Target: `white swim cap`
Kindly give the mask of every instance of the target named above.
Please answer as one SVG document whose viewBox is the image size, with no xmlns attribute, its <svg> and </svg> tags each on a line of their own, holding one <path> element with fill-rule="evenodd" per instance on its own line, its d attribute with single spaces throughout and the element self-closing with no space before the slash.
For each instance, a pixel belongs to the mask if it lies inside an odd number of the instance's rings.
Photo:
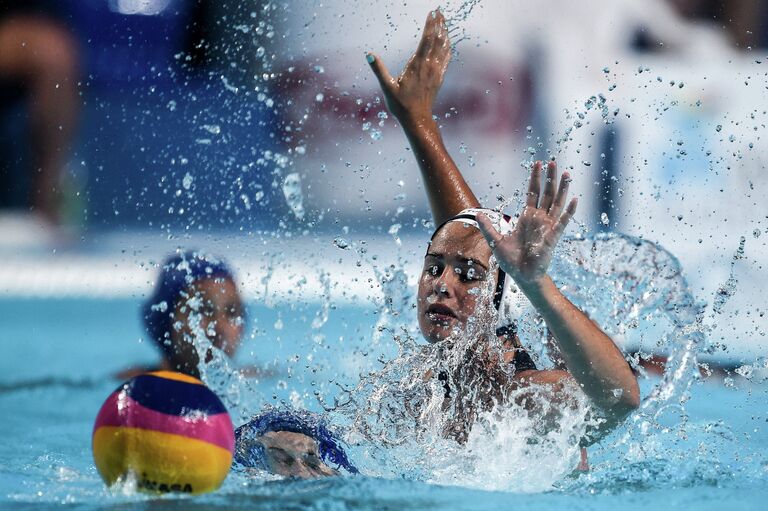
<svg viewBox="0 0 768 511">
<path fill-rule="evenodd" d="M 515 285 L 514 280 L 499 267 L 497 284 L 493 299 L 494 305 L 498 311 L 497 334 L 501 331 L 506 333 L 510 328 L 514 328 L 517 321 L 524 313 L 529 306 L 529 302 L 521 290 Z M 511 234 L 515 225 L 513 218 L 491 209 L 481 208 L 468 208 L 443 223 L 436 228 L 431 239 L 447 224 L 453 222 L 462 222 L 479 229 L 477 218 L 478 214 L 484 214 L 491 220 L 497 231 L 503 235 Z"/>
</svg>

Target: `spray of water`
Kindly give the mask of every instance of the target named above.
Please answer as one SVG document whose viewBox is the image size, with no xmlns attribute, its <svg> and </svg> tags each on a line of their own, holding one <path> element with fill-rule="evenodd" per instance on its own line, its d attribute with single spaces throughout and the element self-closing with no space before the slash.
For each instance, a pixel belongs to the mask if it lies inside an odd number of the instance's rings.
<svg viewBox="0 0 768 511">
<path fill-rule="evenodd" d="M 396 344 L 397 356 L 362 374 L 359 384 L 343 390 L 333 403 L 322 401 L 334 422 L 345 427 L 358 464 L 366 474 L 397 478 L 404 474 L 423 481 L 511 491 L 540 491 L 559 486 L 577 464 L 580 440 L 600 419 L 578 389 L 566 389 L 567 401 L 555 400 L 547 388 L 519 388 L 513 383 L 514 369 L 499 362 L 504 352 L 490 326 L 496 324 L 493 310 L 481 308 L 465 328 L 438 345 L 424 345 L 408 313 L 413 301 L 402 259 L 396 265 L 374 268 L 384 296 L 372 336 L 373 345 Z M 677 259 L 656 244 L 645 240 L 615 234 L 576 237 L 563 242 L 553 264 L 552 275 L 565 294 L 623 346 L 631 364 L 642 374 L 641 358 L 661 353 L 668 357 L 664 376 L 621 430 L 609 442 L 615 459 L 643 463 L 662 453 L 669 444 L 647 438 L 672 414 L 681 417 L 676 430 L 686 430 L 684 405 L 690 388 L 700 373 L 696 354 L 709 348 L 706 341 L 705 306 L 692 296 Z M 255 166 L 267 169 L 272 177 L 271 188 L 281 195 L 289 215 L 303 225 L 315 215 L 306 203 L 302 175 L 294 170 L 295 161 L 306 153 L 300 132 L 312 112 L 301 112 L 282 126 L 285 148 L 254 151 Z M 227 357 L 211 345 L 209 332 L 204 332 L 199 314 L 191 314 L 191 341 L 199 353 L 212 353 L 212 359 L 200 362 L 201 377 L 224 399 L 236 422 L 244 420 L 266 402 L 255 385 L 235 371 Z M 260 104 L 291 114 L 289 105 L 275 104 L 270 51 L 259 44 L 256 53 L 261 67 L 257 86 L 247 87 L 243 78 L 220 76 L 222 90 L 229 95 L 249 94 Z M 532 309 L 519 322 L 520 337 L 540 368 L 558 367 L 560 362 L 541 319 Z M 602 93 L 589 98 L 567 115 L 571 123 L 556 143 L 559 152 L 596 111 L 607 125 L 619 114 Z M 470 0 L 444 10 L 454 49 L 468 38 L 462 24 L 481 2 Z M 271 40 L 274 30 L 270 18 L 278 6 L 269 2 L 258 16 L 264 20 L 232 27 L 244 35 L 263 35 Z M 264 199 L 262 185 L 235 193 L 222 207 L 249 210 Z M 225 138 L 217 121 L 201 125 L 207 151 Z M 196 201 L 197 178 L 185 171 L 178 196 Z M 312 321 L 313 336 L 330 320 L 333 312 L 327 300 Z M 717 313 L 736 288 L 733 272 L 716 299 L 712 312 Z M 203 220 L 205 209 L 187 205 L 188 228 Z M 227 166 L 238 170 L 232 182 L 251 171 L 254 163 Z M 382 133 L 370 121 L 362 127 L 376 141 Z M 331 96 L 312 91 L 316 105 L 330 102 Z M 339 236 L 333 244 L 346 251 L 353 244 Z M 327 295 L 332 284 L 331 275 L 320 274 Z M 399 223 L 389 229 L 399 248 Z M 519 193 L 502 201 L 501 209 L 522 197 Z M 487 299 L 494 288 L 490 281 L 482 292 Z M 326 69 L 316 64 L 313 75 L 323 75 Z M 528 150 L 529 161 L 543 147 Z M 271 271 L 263 281 L 265 288 L 270 284 Z M 189 307 L 194 311 L 200 306 L 190 299 Z M 290 67 L 283 78 L 289 79 L 294 67 Z M 283 236 L 291 232 L 282 222 Z M 598 487 L 601 472 L 591 484 Z M 380 103 L 378 97 L 365 111 Z M 382 127 L 386 114 L 378 116 Z"/>
<path fill-rule="evenodd" d="M 468 326 L 437 345 L 423 345 L 404 324 L 391 332 L 399 348 L 398 356 L 364 377 L 355 388 L 347 389 L 330 409 L 335 421 L 344 424 L 367 473 L 393 478 L 405 472 L 426 481 L 508 491 L 542 491 L 558 485 L 578 464 L 579 440 L 600 423 L 600 415 L 577 388 L 564 389 L 567 399 L 552 395 L 551 389 L 515 386 L 513 367 L 498 362 L 504 350 L 487 325 L 495 325 L 494 311 L 482 306 Z M 705 307 L 692 296 L 676 258 L 654 243 L 619 234 L 602 234 L 565 240 L 553 264 L 552 275 L 565 294 L 633 354 L 628 361 L 640 371 L 639 358 L 662 353 L 670 358 L 664 376 L 611 442 L 616 457 L 637 460 L 639 450 L 649 454 L 648 431 L 661 422 L 669 407 L 683 407 L 687 391 L 698 375 L 697 352 L 705 346 L 703 315 Z M 532 309 L 520 321 L 520 336 L 540 367 L 554 367 L 560 364 L 541 320 Z M 392 308 L 408 306 L 396 297 L 403 296 L 406 282 L 384 289 L 389 298 L 384 300 L 391 318 Z M 490 297 L 491 282 L 481 292 Z"/>
</svg>

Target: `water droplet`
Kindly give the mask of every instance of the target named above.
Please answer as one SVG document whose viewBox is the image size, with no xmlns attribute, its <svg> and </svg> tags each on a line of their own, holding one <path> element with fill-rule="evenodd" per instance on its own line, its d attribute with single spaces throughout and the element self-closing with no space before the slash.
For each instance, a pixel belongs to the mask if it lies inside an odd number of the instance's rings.
<svg viewBox="0 0 768 511">
<path fill-rule="evenodd" d="M 283 192 L 287 203 L 298 220 L 302 220 L 304 217 L 303 196 L 300 175 L 297 173 L 291 173 L 286 176 L 283 183 Z"/>
<path fill-rule="evenodd" d="M 349 248 L 350 247 L 350 243 L 345 238 L 341 237 L 337 237 L 333 240 L 333 244 L 337 247 L 345 250 Z"/>
</svg>

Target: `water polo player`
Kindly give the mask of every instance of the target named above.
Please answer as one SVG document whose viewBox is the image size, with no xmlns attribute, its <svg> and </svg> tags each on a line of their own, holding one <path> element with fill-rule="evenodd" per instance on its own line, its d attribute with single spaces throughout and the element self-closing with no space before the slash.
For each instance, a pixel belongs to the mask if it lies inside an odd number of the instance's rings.
<svg viewBox="0 0 768 511">
<path fill-rule="evenodd" d="M 354 475 L 359 471 L 350 461 L 337 436 L 321 416 L 307 411 L 269 409 L 254 417 L 235 431 L 236 443 L 234 460 L 237 465 L 246 469 L 259 469 L 283 476 L 304 479 L 339 475 L 342 471 Z"/>
<path fill-rule="evenodd" d="M 605 421 L 599 430 L 608 431 L 639 405 L 639 391 L 636 378 L 616 345 L 601 329 L 563 295 L 547 274 L 553 251 L 577 206 L 576 198 L 566 204 L 570 176 L 564 172 L 557 187 L 557 169 L 554 161 L 547 164 L 543 190 L 541 185 L 543 166 L 538 162 L 533 166 L 525 207 L 516 220 L 482 208 L 444 146 L 431 110 L 450 60 L 451 51 L 444 17 L 438 10 L 429 14 L 419 46 L 397 79 L 390 75 L 380 58 L 368 53 L 367 59 L 382 88 L 388 108 L 404 129 L 421 170 L 434 220 L 437 226 L 427 251 L 418 291 L 418 321 L 423 334 L 430 343 L 438 343 L 465 331 L 484 303 L 492 301 L 499 312 L 496 330 L 504 355 L 472 360 L 472 371 L 493 374 L 499 365 L 512 364 L 515 370 L 509 385 L 514 388 L 533 385 L 551 388 L 551 400 L 569 400 L 566 390 L 574 381 L 598 409 Z M 546 323 L 564 364 L 564 369 L 538 370 L 522 347 L 516 332 L 516 317 L 522 306 L 533 306 Z M 494 279 L 495 293 L 480 293 L 486 277 Z M 492 253 L 501 268 L 495 275 L 488 275 Z M 450 393 L 451 374 L 433 375 L 445 381 L 446 394 Z M 465 437 L 468 422 L 455 435 Z M 504 396 L 493 396 L 487 409 Z"/>
<path fill-rule="evenodd" d="M 162 358 L 159 369 L 178 371 L 199 378 L 200 340 L 205 340 L 228 356 L 233 357 L 241 342 L 244 330 L 244 307 L 232 272 L 224 262 L 213 257 L 198 252 L 186 251 L 171 256 L 163 263 L 153 292 L 142 307 L 142 316 L 147 334 L 154 342 L 161 354 Z M 150 369 L 142 368 L 125 371 L 118 376 L 122 379 L 127 378 Z M 203 358 L 206 363 L 212 359 L 213 353 L 209 347 Z"/>
</svg>

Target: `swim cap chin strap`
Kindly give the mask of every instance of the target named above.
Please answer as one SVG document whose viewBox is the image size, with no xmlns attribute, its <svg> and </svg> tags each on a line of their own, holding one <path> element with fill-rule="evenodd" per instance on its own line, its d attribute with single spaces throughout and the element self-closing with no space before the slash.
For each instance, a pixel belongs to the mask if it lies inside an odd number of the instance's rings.
<svg viewBox="0 0 768 511">
<path fill-rule="evenodd" d="M 494 295 L 494 306 L 498 310 L 497 335 L 507 334 L 510 329 L 514 329 L 517 322 L 530 306 L 528 300 L 519 288 L 515 285 L 514 280 L 499 267 L 497 283 Z M 491 209 L 483 208 L 468 208 L 438 226 L 432 235 L 432 239 L 446 224 L 454 222 L 461 222 L 479 229 L 477 218 L 479 214 L 484 214 L 491 220 L 497 231 L 503 235 L 508 235 L 513 231 L 515 224 L 513 218 Z"/>
</svg>

